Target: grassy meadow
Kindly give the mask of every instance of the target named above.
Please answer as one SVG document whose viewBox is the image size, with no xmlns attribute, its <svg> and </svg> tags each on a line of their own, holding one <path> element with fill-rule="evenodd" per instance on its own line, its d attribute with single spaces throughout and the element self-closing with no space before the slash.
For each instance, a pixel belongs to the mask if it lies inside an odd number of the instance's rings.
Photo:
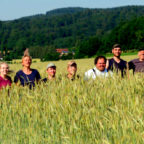
<svg viewBox="0 0 144 144">
<path fill-rule="evenodd" d="M 0 143 L 5 144 L 45 144 L 134 144 L 138 143 L 143 144 L 144 142 L 144 75 L 135 75 L 134 77 L 130 71 L 129 78 L 122 79 L 117 75 L 111 78 L 98 78 L 94 81 L 91 80 L 86 82 L 81 78 L 80 80 L 70 81 L 63 76 L 66 74 L 67 61 L 58 61 L 53 63 L 55 63 L 57 67 L 57 77 L 56 81 L 48 82 L 44 84 L 42 83 L 36 86 L 35 90 L 30 90 L 27 88 L 18 87 L 14 83 L 9 91 L 7 88 L 0 91 Z M 84 59 L 76 60 L 78 67 L 78 73 L 82 78 L 85 71 L 86 71 L 94 66 L 94 58 L 90 59 Z M 37 62 L 32 64 L 32 68 L 38 69 L 42 78 L 46 77 L 46 66 L 48 62 Z M 10 64 L 10 69 L 15 72 L 11 75 L 12 79 L 17 71 L 22 68 L 21 64 Z M 123 56 L 122 58 L 128 61 L 138 56 L 134 55 L 132 56 Z"/>
</svg>

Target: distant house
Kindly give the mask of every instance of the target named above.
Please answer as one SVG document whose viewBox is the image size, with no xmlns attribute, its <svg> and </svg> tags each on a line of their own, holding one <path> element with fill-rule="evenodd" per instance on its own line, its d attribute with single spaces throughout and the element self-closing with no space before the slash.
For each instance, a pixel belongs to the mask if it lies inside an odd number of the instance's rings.
<svg viewBox="0 0 144 144">
<path fill-rule="evenodd" d="M 60 58 L 62 55 L 67 55 L 69 52 L 69 50 L 67 49 L 56 49 L 56 52 L 60 54 Z"/>
<path fill-rule="evenodd" d="M 59 53 L 60 53 L 60 57 L 64 55 L 69 55 L 67 54 L 71 53 L 68 49 L 56 49 L 56 52 Z M 74 55 L 75 55 L 74 51 L 72 51 L 73 56 Z"/>
<path fill-rule="evenodd" d="M 68 49 L 56 49 L 56 52 L 61 53 L 59 54 L 64 53 L 68 53 L 69 52 Z"/>
</svg>

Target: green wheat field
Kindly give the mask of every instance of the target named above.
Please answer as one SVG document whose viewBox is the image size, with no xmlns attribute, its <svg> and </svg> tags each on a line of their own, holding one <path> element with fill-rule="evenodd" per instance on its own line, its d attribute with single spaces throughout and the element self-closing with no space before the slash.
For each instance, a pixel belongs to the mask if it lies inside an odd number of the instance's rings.
<svg viewBox="0 0 144 144">
<path fill-rule="evenodd" d="M 144 142 L 144 75 L 133 75 L 131 70 L 128 77 L 122 79 L 119 75 L 115 75 L 111 78 L 98 78 L 94 81 L 84 81 L 83 78 L 84 72 L 94 67 L 94 58 L 90 59 L 84 59 L 76 60 L 78 67 L 77 73 L 82 77 L 79 80 L 71 81 L 65 78 L 67 67 L 67 61 L 61 61 L 53 62 L 57 65 L 56 81 L 38 84 L 34 90 L 30 90 L 27 88 L 20 87 L 13 84 L 10 90 L 7 88 L 0 91 L 0 143 L 5 144 L 143 144 Z M 37 69 L 40 73 L 42 78 L 46 78 L 46 67 L 49 62 L 34 62 L 31 67 Z M 10 69 L 15 72 L 10 75 L 12 79 L 17 71 L 22 68 L 21 64 L 10 64 Z M 134 55 L 132 56 L 123 56 L 122 58 L 128 61 L 138 56 Z"/>
</svg>

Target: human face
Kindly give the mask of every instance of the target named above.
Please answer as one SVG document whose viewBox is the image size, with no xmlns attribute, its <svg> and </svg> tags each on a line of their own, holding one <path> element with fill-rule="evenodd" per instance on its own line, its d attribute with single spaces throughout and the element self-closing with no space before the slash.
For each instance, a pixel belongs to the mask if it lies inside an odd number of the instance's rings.
<svg viewBox="0 0 144 144">
<path fill-rule="evenodd" d="M 144 50 L 142 50 L 138 52 L 139 59 L 140 61 L 144 61 Z"/>
<path fill-rule="evenodd" d="M 68 66 L 67 70 L 70 75 L 75 75 L 77 70 L 77 67 L 75 66 Z"/>
<path fill-rule="evenodd" d="M 8 74 L 9 68 L 7 64 L 2 64 L 0 67 L 0 72 L 1 76 L 6 76 Z"/>
<path fill-rule="evenodd" d="M 120 57 L 121 53 L 121 48 L 119 47 L 115 48 L 114 49 L 113 47 L 112 52 L 115 57 Z"/>
<path fill-rule="evenodd" d="M 98 59 L 96 66 L 98 70 L 103 71 L 105 70 L 106 64 L 105 60 L 103 58 L 99 58 L 101 59 Z"/>
<path fill-rule="evenodd" d="M 47 70 L 48 75 L 51 77 L 55 77 L 56 71 L 56 67 L 49 67 Z"/>
<path fill-rule="evenodd" d="M 31 61 L 30 57 L 27 57 L 27 56 L 23 58 L 22 61 L 22 65 L 25 67 L 30 67 L 31 63 Z"/>
</svg>

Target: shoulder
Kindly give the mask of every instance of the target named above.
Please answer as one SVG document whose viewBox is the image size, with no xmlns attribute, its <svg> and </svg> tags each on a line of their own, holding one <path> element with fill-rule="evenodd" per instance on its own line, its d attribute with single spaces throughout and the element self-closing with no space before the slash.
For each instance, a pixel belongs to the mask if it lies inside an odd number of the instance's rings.
<svg viewBox="0 0 144 144">
<path fill-rule="evenodd" d="M 38 74 L 39 76 L 39 74 L 38 70 L 34 69 L 31 69 L 33 74 Z"/>
<path fill-rule="evenodd" d="M 20 76 L 24 74 L 22 70 L 18 70 L 20 71 L 16 72 L 16 76 Z"/>
<path fill-rule="evenodd" d="M 111 59 L 107 59 L 110 61 L 114 61 L 114 59 L 112 57 Z"/>
<path fill-rule="evenodd" d="M 123 66 L 127 67 L 127 61 L 126 61 L 122 59 L 121 58 L 121 62 L 120 62 Z"/>
<path fill-rule="evenodd" d="M 139 59 L 134 59 L 130 61 L 132 63 L 139 62 Z"/>
<path fill-rule="evenodd" d="M 108 69 L 109 69 L 113 66 L 114 60 L 113 58 L 109 59 L 108 60 Z"/>
<path fill-rule="evenodd" d="M 20 70 L 15 74 L 22 74 L 23 72 L 24 71 Z"/>
<path fill-rule="evenodd" d="M 12 81 L 10 76 L 7 76 L 7 79 L 10 81 Z"/>
<path fill-rule="evenodd" d="M 12 80 L 10 76 L 7 76 L 7 80 L 11 83 L 12 83 Z"/>
<path fill-rule="evenodd" d="M 32 69 L 31 68 L 32 72 L 39 73 L 37 69 Z"/>
<path fill-rule="evenodd" d="M 38 71 L 39 70 L 34 69 L 30 69 L 32 70 L 32 75 L 30 76 L 35 77 L 36 77 L 37 80 L 41 79 L 40 74 Z"/>
<path fill-rule="evenodd" d="M 107 60 L 111 63 L 114 62 L 114 59 L 112 58 Z"/>
<path fill-rule="evenodd" d="M 89 74 L 93 72 L 93 69 L 89 69 L 89 70 L 85 72 L 85 74 Z M 95 70 L 95 69 L 94 68 L 94 70 Z"/>
<path fill-rule="evenodd" d="M 121 62 L 126 63 L 128 62 L 126 61 L 122 59 L 121 58 Z"/>
<path fill-rule="evenodd" d="M 46 78 L 42 79 L 42 82 L 47 82 L 48 80 L 49 79 Z"/>
</svg>

